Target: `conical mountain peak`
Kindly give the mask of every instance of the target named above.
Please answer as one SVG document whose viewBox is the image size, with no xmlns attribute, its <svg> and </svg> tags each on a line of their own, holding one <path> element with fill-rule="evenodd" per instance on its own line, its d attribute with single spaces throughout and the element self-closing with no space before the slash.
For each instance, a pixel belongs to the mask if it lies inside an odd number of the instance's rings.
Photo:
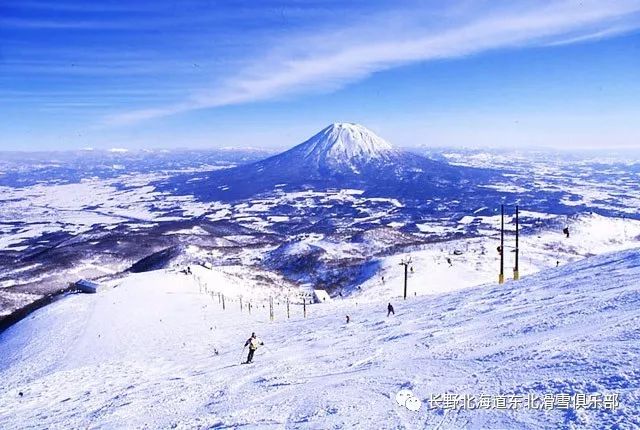
<svg viewBox="0 0 640 430">
<path fill-rule="evenodd" d="M 324 172 L 347 172 L 358 173 L 368 166 L 386 163 L 397 157 L 399 152 L 393 146 L 370 130 L 361 125 L 341 122 L 332 124 L 322 130 L 303 143 L 286 152 L 288 158 L 298 159 L 297 162 Z"/>
<path fill-rule="evenodd" d="M 300 145 L 305 151 L 307 157 L 317 157 L 321 159 L 332 160 L 338 162 L 345 162 L 351 160 L 362 162 L 379 159 L 385 159 L 395 152 L 393 146 L 370 130 L 363 126 L 358 124 L 348 123 L 334 123 L 324 129 L 312 137 L 307 141 Z"/>
</svg>

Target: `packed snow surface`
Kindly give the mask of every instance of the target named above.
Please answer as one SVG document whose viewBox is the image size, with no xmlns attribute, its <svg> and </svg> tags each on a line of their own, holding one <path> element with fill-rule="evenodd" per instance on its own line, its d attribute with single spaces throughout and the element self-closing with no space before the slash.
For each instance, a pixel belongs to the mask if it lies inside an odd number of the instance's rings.
<svg viewBox="0 0 640 430">
<path fill-rule="evenodd" d="M 243 310 L 231 290 L 224 311 L 216 293 L 232 282 L 219 273 L 203 280 L 203 269 L 193 276 L 164 271 L 126 276 L 116 287 L 94 295 L 73 295 L 40 310 L 0 334 L 0 429 L 138 428 L 279 428 L 442 429 L 637 428 L 640 417 L 640 250 L 630 250 L 582 260 L 501 285 L 495 283 L 434 296 L 423 296 L 403 301 L 394 295 L 363 304 L 357 297 L 308 306 L 306 319 L 300 305 L 292 305 L 288 320 L 283 296 L 276 301 L 274 322 L 269 319 L 268 304 L 247 286 L 244 291 L 245 299 Z M 616 408 L 531 410 L 523 407 L 511 410 L 430 408 L 431 396 L 445 393 L 477 395 L 537 395 L 584 394 L 619 395 Z M 264 342 L 251 365 L 239 365 L 246 352 L 242 345 L 253 330 Z M 397 404 L 394 397 L 400 389 L 410 389 L 423 405 L 415 413 Z M 387 301 L 394 303 L 396 314 L 386 317 Z M 246 308 L 251 296 L 254 301 L 251 315 Z"/>
</svg>

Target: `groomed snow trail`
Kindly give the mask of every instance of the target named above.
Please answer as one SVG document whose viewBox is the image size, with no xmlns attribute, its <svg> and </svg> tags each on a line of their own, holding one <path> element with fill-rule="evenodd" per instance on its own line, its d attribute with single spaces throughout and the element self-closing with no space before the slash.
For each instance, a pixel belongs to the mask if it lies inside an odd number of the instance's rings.
<svg viewBox="0 0 640 430">
<path fill-rule="evenodd" d="M 270 323 L 266 308 L 254 308 L 250 316 L 232 302 L 224 312 L 215 298 L 203 293 L 192 277 L 161 271 L 128 276 L 118 287 L 100 294 L 72 296 L 43 308 L 0 335 L 0 429 L 139 428 L 270 428 L 449 429 L 472 428 L 528 429 L 640 427 L 640 253 L 639 249 L 590 258 L 501 285 L 490 284 L 437 296 L 413 298 L 405 302 L 393 297 L 396 315 L 386 318 L 386 301 L 357 304 L 356 298 L 308 307 L 309 317 L 302 318 L 300 307 L 292 307 L 293 318 L 287 321 L 284 305 L 276 306 L 276 320 Z M 448 392 L 459 394 L 528 394 L 619 393 L 618 410 L 428 410 L 429 395 Z M 253 365 L 240 365 L 242 345 L 253 330 L 267 345 L 258 351 Z M 410 388 L 424 403 L 417 413 L 398 406 L 393 397 L 402 388 Z"/>
</svg>

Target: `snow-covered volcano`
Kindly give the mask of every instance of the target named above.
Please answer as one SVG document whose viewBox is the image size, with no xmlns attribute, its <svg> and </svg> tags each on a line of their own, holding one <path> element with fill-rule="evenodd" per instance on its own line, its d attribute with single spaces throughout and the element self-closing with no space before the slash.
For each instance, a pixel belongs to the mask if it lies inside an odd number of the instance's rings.
<svg viewBox="0 0 640 430">
<path fill-rule="evenodd" d="M 351 172 L 359 175 L 362 168 L 372 164 L 379 166 L 385 163 L 390 163 L 398 159 L 401 155 L 400 151 L 396 150 L 393 146 L 370 130 L 358 124 L 346 123 L 333 123 L 303 143 L 278 156 L 282 159 L 301 162 L 306 166 L 325 173 L 342 173 Z"/>
<path fill-rule="evenodd" d="M 302 180 L 327 180 L 336 179 L 341 181 L 350 180 L 371 182 L 375 183 L 377 178 L 394 179 L 401 180 L 419 173 L 432 172 L 450 172 L 455 169 L 443 163 L 433 161 L 419 155 L 399 150 L 364 126 L 350 123 L 334 123 L 319 132 L 306 141 L 285 152 L 253 164 L 263 174 L 269 174 L 270 170 L 274 170 L 274 174 L 291 182 Z"/>
<path fill-rule="evenodd" d="M 257 162 L 230 169 L 210 172 L 204 180 L 194 181 L 185 180 L 184 184 L 172 184 L 172 191 L 183 191 L 205 199 L 230 200 L 245 198 L 275 190 L 325 189 L 330 188 L 356 188 L 375 195 L 400 197 L 404 196 L 417 197 L 449 196 L 451 192 L 459 194 L 460 190 L 470 191 L 474 182 L 490 174 L 488 170 L 454 166 L 395 148 L 389 143 L 363 126 L 350 123 L 333 123 L 306 141 L 282 153 Z"/>
</svg>

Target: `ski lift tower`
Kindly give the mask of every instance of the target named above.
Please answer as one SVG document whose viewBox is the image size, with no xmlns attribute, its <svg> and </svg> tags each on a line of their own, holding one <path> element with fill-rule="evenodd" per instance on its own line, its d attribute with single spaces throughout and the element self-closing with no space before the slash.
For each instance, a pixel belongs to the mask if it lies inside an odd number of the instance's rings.
<svg viewBox="0 0 640 430">
<path fill-rule="evenodd" d="M 408 273 L 408 269 L 412 262 L 410 255 L 409 257 L 405 258 L 402 259 L 400 265 L 404 265 L 404 300 L 406 300 L 407 296 L 407 287 Z"/>
<path fill-rule="evenodd" d="M 516 204 L 515 209 L 515 263 L 513 271 L 513 279 L 518 281 L 520 277 L 519 274 L 519 208 Z"/>
<path fill-rule="evenodd" d="M 500 258 L 500 263 L 499 284 L 504 284 L 504 206 L 502 203 L 501 208 L 501 216 L 500 239 L 500 244 L 499 248 Z"/>
</svg>

